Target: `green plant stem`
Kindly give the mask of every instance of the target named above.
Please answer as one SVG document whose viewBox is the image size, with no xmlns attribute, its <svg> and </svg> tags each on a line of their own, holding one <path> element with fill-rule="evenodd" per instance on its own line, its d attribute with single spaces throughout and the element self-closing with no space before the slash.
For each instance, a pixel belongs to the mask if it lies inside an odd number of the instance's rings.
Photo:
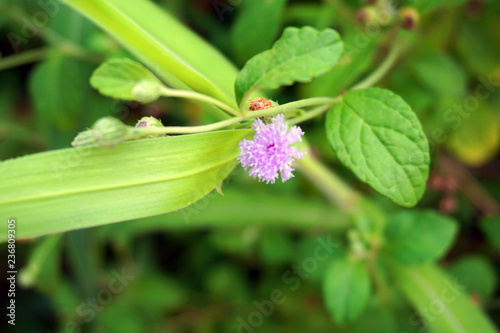
<svg viewBox="0 0 500 333">
<path fill-rule="evenodd" d="M 163 127 L 135 128 L 133 133 L 131 133 L 129 138 L 138 138 L 151 135 L 182 134 L 193 134 L 218 130 L 244 121 L 254 119 L 260 117 L 272 116 L 281 113 L 286 113 L 300 108 L 322 104 L 327 104 L 330 106 L 339 100 L 339 98 L 318 97 L 289 103 L 265 110 L 247 112 L 243 115 L 207 125 L 195 126 Z M 203 95 L 204 101 L 208 101 L 211 97 Z M 195 95 L 191 95 L 191 92 L 187 92 L 186 96 L 188 95 L 193 99 Z"/>
<path fill-rule="evenodd" d="M 245 113 L 245 120 L 260 117 L 272 116 L 281 113 L 285 113 L 302 108 L 316 105 L 320 105 L 325 104 L 332 105 L 340 100 L 339 98 L 321 97 L 314 97 L 316 98 L 311 98 L 297 101 L 285 104 L 279 106 L 264 110 L 256 111 L 250 111 Z"/>
<path fill-rule="evenodd" d="M 36 62 L 42 60 L 50 53 L 51 49 L 50 47 L 45 47 L 43 48 L 35 49 L 3 58 L 0 61 L 0 71 L 31 63 Z"/>
<path fill-rule="evenodd" d="M 306 113 L 287 121 L 290 126 L 296 125 L 297 124 L 314 118 L 331 109 L 332 105 L 330 104 L 327 104 L 317 107 L 310 111 Z"/>
<path fill-rule="evenodd" d="M 297 168 L 307 176 L 324 194 L 329 200 L 339 205 L 343 209 L 350 211 L 358 202 L 360 198 L 360 195 L 344 182 L 334 173 L 323 165 L 322 163 L 312 156 L 312 152 L 307 148 L 307 152 L 303 159 L 296 162 Z"/>
<path fill-rule="evenodd" d="M 302 100 L 289 103 L 265 110 L 255 111 L 240 111 L 212 97 L 200 93 L 183 90 L 172 89 L 164 87 L 162 94 L 167 97 L 177 97 L 197 100 L 211 104 L 237 117 L 211 124 L 191 127 L 172 127 L 141 129 L 151 131 L 147 133 L 152 135 L 175 134 L 189 134 L 198 133 L 216 130 L 233 125 L 246 120 L 254 119 L 260 117 L 272 116 L 279 113 L 286 113 L 293 110 L 316 105 L 322 105 L 313 110 L 289 121 L 290 126 L 313 118 L 325 112 L 330 109 L 332 105 L 341 100 L 341 95 L 335 98 L 325 97 L 319 97 Z M 395 63 L 404 48 L 401 44 L 395 42 L 388 55 L 376 70 L 364 80 L 355 85 L 351 90 L 367 88 L 374 85 L 384 76 L 385 76 Z"/>
<path fill-rule="evenodd" d="M 396 41 L 394 41 L 393 45 L 389 52 L 387 56 L 383 61 L 370 75 L 360 82 L 354 86 L 349 90 L 355 90 L 368 88 L 374 85 L 380 81 L 389 71 L 395 64 L 404 49 L 403 44 Z"/>
<path fill-rule="evenodd" d="M 378 253 L 375 251 L 368 260 L 367 264 L 371 275 L 372 275 L 373 280 L 376 287 L 377 293 L 380 300 L 383 304 L 388 304 L 390 301 L 391 293 L 391 289 L 387 283 L 386 279 L 383 275 L 380 269 L 377 265 Z"/>
<path fill-rule="evenodd" d="M 353 223 L 360 232 L 364 239 L 373 246 L 378 247 L 379 238 L 386 220 L 386 215 L 374 202 L 353 189 L 332 171 L 315 158 L 307 145 L 303 144 L 306 147 L 301 147 L 307 152 L 302 160 L 298 160 L 294 165 L 309 178 L 331 202 L 338 205 L 344 212 L 349 213 Z"/>
<path fill-rule="evenodd" d="M 454 333 L 458 332 L 469 333 L 481 332 L 482 333 L 497 333 L 498 331 L 489 319 L 480 309 L 471 302 L 469 297 L 462 286 L 433 263 L 419 266 L 405 266 L 398 264 L 392 264 L 391 271 L 395 277 L 398 285 L 407 298 L 420 313 L 426 322 L 433 332 L 448 333 Z M 435 311 L 437 303 L 439 306 L 439 311 Z"/>
<path fill-rule="evenodd" d="M 163 87 L 162 91 L 162 95 L 166 97 L 174 97 L 190 99 L 208 103 L 213 105 L 230 114 L 237 116 L 241 116 L 241 114 L 236 108 L 232 107 L 221 101 L 217 99 L 207 95 L 200 93 L 186 90 L 174 89 Z"/>
<path fill-rule="evenodd" d="M 100 63 L 105 60 L 105 56 L 101 54 L 90 52 L 81 47 L 76 44 L 66 41 L 62 41 L 54 45 L 58 50 L 64 54 L 75 57 L 88 62 L 95 63 Z"/>
<path fill-rule="evenodd" d="M 53 52 L 57 50 L 61 53 L 78 58 L 91 62 L 100 62 L 103 58 L 97 55 L 91 55 L 87 52 L 83 52 L 79 49 L 74 47 L 72 44 L 63 43 L 57 45 L 54 47 L 45 47 L 37 49 L 31 50 L 16 54 L 0 59 L 0 71 L 1 71 L 43 60 L 49 56 Z"/>
</svg>

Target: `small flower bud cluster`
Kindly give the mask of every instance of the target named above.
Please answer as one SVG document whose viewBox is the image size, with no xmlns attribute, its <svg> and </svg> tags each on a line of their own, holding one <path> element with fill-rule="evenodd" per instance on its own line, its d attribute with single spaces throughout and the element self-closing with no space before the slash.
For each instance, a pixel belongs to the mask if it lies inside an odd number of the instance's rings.
<svg viewBox="0 0 500 333">
<path fill-rule="evenodd" d="M 79 133 L 73 141 L 71 146 L 78 147 L 92 146 L 94 145 L 106 147 L 114 146 L 123 141 L 148 137 L 157 137 L 162 134 L 154 135 L 145 130 L 145 128 L 156 127 L 164 127 L 161 121 L 153 117 L 144 117 L 139 120 L 135 127 L 127 126 L 118 119 L 110 117 L 106 117 L 98 120 L 89 130 Z"/>
<path fill-rule="evenodd" d="M 144 117 L 139 120 L 135 126 L 136 128 L 155 127 L 164 127 L 164 126 L 161 121 L 161 120 L 155 118 L 151 116 L 149 117 Z"/>
<path fill-rule="evenodd" d="M 80 147 L 96 145 L 101 146 L 114 146 L 119 143 L 126 140 L 128 135 L 131 131 L 130 127 L 124 124 L 118 119 L 110 117 L 100 118 L 89 130 L 79 133 L 73 141 L 71 146 Z"/>
</svg>

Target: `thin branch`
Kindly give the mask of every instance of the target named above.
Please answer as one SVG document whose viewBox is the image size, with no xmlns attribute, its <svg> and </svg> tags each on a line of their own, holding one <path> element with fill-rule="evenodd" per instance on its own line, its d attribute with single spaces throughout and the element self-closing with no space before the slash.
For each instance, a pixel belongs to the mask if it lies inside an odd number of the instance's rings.
<svg viewBox="0 0 500 333">
<path fill-rule="evenodd" d="M 379 82 L 391 69 L 395 64 L 399 57 L 403 51 L 404 45 L 395 41 L 387 56 L 379 66 L 367 77 L 362 81 L 355 85 L 349 90 L 354 90 L 367 88 L 372 86 Z"/>
<path fill-rule="evenodd" d="M 40 61 L 42 60 L 50 53 L 51 49 L 50 47 L 45 47 L 43 48 L 35 49 L 24 52 L 6 57 L 0 59 L 0 71 L 6 70 L 12 68 Z"/>
</svg>

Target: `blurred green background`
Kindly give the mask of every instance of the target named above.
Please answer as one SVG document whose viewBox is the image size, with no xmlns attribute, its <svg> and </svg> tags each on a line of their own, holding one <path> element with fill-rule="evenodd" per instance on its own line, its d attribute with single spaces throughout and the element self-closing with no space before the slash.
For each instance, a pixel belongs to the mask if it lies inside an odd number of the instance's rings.
<svg viewBox="0 0 500 333">
<path fill-rule="evenodd" d="M 256 182 L 238 167 L 223 185 L 224 197 L 213 193 L 182 211 L 155 217 L 17 242 L 18 289 L 16 293 L 17 319 L 14 330 L 2 320 L 0 327 L 16 332 L 336 332 L 426 332 L 412 308 L 395 292 L 388 305 L 375 296 L 359 320 L 337 328 L 324 307 L 320 282 L 327 264 L 343 253 L 349 221 L 339 209 L 331 206 L 315 187 L 300 174 L 285 184 L 268 185 Z M 155 2 L 213 44 L 239 67 L 257 53 L 269 48 L 285 26 L 331 27 L 337 29 L 346 43 L 344 55 L 334 70 L 310 83 L 279 90 L 273 98 L 281 103 L 314 96 L 336 96 L 380 64 L 395 34 L 409 42 L 409 48 L 380 85 L 400 95 L 412 106 L 422 123 L 430 141 L 433 163 L 427 191 L 419 206 L 433 208 L 453 217 L 461 224 L 458 239 L 441 264 L 466 287 L 475 303 L 500 325 L 500 294 L 497 287 L 500 270 L 500 223 L 498 217 L 485 218 L 499 213 L 500 183 L 500 2 L 492 0 L 414 1 L 400 3 L 392 19 L 386 23 L 374 5 L 360 0 L 289 1 L 279 10 L 257 7 L 251 1 L 167 0 Z M 160 117 L 165 125 L 196 125 L 212 121 L 210 113 L 197 103 L 169 98 L 147 105 L 112 100 L 99 95 L 88 83 L 92 71 L 108 57 L 133 57 L 96 26 L 56 0 L 0 0 L 0 160 L 48 150 L 69 147 L 74 136 L 102 116 L 114 116 L 132 125 L 143 116 Z M 316 154 L 352 184 L 390 212 L 397 207 L 361 183 L 338 163 L 326 140 L 321 118 L 301 125 Z M 315 251 L 329 240 L 335 244 L 325 261 L 316 259 Z M 1 270 L 0 295 L 7 295 L 6 269 Z M 2 258 L 7 258 L 6 245 L 0 251 Z"/>
</svg>

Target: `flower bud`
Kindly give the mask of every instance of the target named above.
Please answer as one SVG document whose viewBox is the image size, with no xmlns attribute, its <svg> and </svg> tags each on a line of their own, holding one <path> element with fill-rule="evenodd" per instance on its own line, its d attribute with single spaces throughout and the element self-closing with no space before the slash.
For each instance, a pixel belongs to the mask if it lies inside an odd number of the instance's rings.
<svg viewBox="0 0 500 333">
<path fill-rule="evenodd" d="M 135 126 L 136 128 L 153 127 L 164 127 L 161 121 L 162 120 L 157 119 L 153 117 L 142 117 Z"/>
<path fill-rule="evenodd" d="M 140 128 L 157 127 L 162 128 L 164 127 L 161 121 L 162 120 L 157 119 L 153 117 L 142 117 L 138 122 L 135 127 L 136 128 Z M 163 136 L 163 134 L 151 134 L 146 136 L 144 136 L 150 138 Z"/>
<path fill-rule="evenodd" d="M 149 79 L 146 79 L 141 81 L 134 86 L 132 90 L 132 94 L 137 102 L 142 103 L 149 103 L 157 100 L 161 95 L 161 85 L 154 81 Z"/>
<path fill-rule="evenodd" d="M 402 27 L 407 30 L 414 30 L 418 24 L 419 20 L 419 14 L 415 8 L 410 7 L 406 7 L 401 9 L 399 14 L 402 20 Z"/>
<path fill-rule="evenodd" d="M 82 147 L 91 146 L 97 144 L 97 143 L 92 130 L 86 130 L 88 131 L 80 132 L 74 139 L 71 144 L 73 147 Z"/>
<path fill-rule="evenodd" d="M 130 130 L 129 127 L 124 124 L 119 120 L 115 118 L 110 117 L 106 117 L 98 120 L 93 126 L 91 130 L 97 144 L 101 146 L 113 146 L 125 140 Z"/>
<path fill-rule="evenodd" d="M 358 11 L 356 14 L 356 18 L 358 22 L 365 24 L 372 24 L 376 22 L 376 19 L 378 12 L 377 8 L 374 6 L 366 6 Z"/>
</svg>

